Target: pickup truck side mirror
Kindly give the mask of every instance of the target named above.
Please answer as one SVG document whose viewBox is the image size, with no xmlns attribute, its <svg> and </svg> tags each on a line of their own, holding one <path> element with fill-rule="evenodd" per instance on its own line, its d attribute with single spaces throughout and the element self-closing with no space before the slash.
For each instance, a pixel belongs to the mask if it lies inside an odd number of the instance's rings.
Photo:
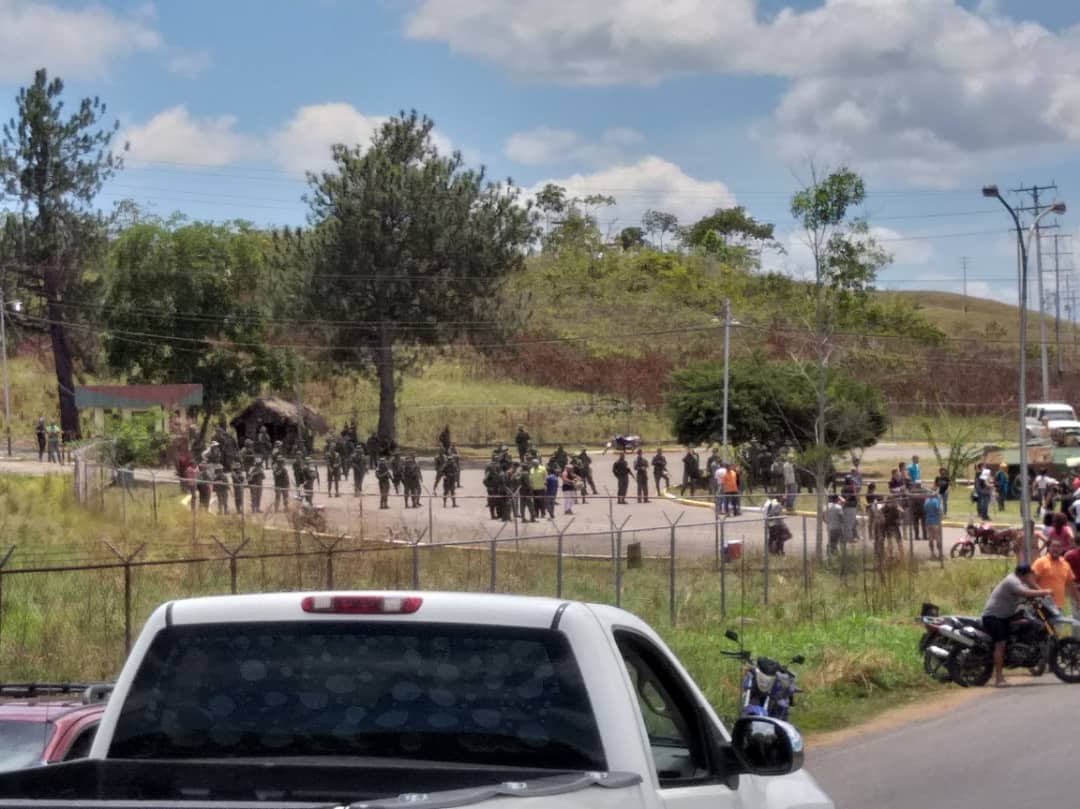
<svg viewBox="0 0 1080 809">
<path fill-rule="evenodd" d="M 735 642 L 739 642 L 739 637 L 738 633 L 733 630 L 729 629 L 725 631 L 724 636 L 729 639 Z"/>
<path fill-rule="evenodd" d="M 803 741 L 798 731 L 789 723 L 769 717 L 745 717 L 736 720 L 733 728 L 731 746 L 741 770 L 750 774 L 767 776 L 788 774 L 801 768 L 804 755 Z"/>
</svg>

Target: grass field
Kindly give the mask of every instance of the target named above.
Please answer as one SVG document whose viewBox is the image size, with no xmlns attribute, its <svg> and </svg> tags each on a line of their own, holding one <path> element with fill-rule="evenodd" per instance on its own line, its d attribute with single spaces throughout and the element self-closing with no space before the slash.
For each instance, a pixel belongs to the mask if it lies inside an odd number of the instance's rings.
<svg viewBox="0 0 1080 809">
<path fill-rule="evenodd" d="M 916 646 L 920 631 L 912 619 L 928 599 L 956 611 L 979 609 L 991 585 L 1004 573 L 1004 563 L 948 564 L 944 570 L 891 568 L 880 579 L 852 564 L 846 580 L 824 569 L 812 569 L 809 589 L 804 589 L 801 562 L 794 558 L 771 573 L 769 604 L 764 603 L 759 556 L 728 568 L 722 607 L 718 574 L 711 560 L 677 560 L 676 624 L 669 623 L 668 568 L 666 560 L 647 560 L 641 569 L 624 571 L 622 605 L 657 627 L 721 713 L 732 717 L 737 699 L 738 666 L 718 654 L 731 644 L 722 637 L 726 627 L 740 629 L 751 651 L 781 658 L 806 654 L 799 685 L 807 690 L 794 717 L 807 732 L 841 728 L 899 702 L 920 698 L 936 687 L 922 672 Z M 73 562 L 89 563 L 113 560 L 105 540 L 126 556 L 146 541 L 141 559 L 207 558 L 200 564 L 170 564 L 132 569 L 132 611 L 135 630 L 156 605 L 171 598 L 229 592 L 229 564 L 206 532 L 192 543 L 189 518 L 182 511 L 163 514 L 159 526 L 151 527 L 145 505 L 128 509 L 125 529 L 117 518 L 117 492 L 110 492 L 106 512 L 88 511 L 74 503 L 58 478 L 0 477 L 0 512 L 5 536 L 18 547 L 6 570 Z M 123 659 L 123 573 L 122 569 L 4 575 L 0 610 L 0 680 L 97 680 L 114 676 Z M 347 541 L 333 563 L 335 587 L 408 588 L 412 583 L 412 550 Z M 418 548 L 421 587 L 482 592 L 488 588 L 491 567 L 487 549 Z M 326 580 L 326 555 L 316 552 L 304 558 L 243 559 L 238 562 L 238 591 L 255 592 L 321 588 Z M 497 591 L 551 596 L 556 593 L 556 563 L 553 556 L 508 550 L 497 554 Z M 610 561 L 565 560 L 563 597 L 613 604 L 613 568 Z M 248 528 L 248 554 L 292 552 L 298 540 L 293 534 L 261 533 Z M 230 548 L 241 543 L 238 522 L 216 522 L 213 535 Z"/>
</svg>

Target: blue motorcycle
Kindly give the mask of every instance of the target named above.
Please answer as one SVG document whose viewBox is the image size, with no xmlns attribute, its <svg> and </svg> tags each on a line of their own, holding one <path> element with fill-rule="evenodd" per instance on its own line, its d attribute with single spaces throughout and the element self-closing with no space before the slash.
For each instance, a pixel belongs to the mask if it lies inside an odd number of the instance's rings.
<svg viewBox="0 0 1080 809">
<path fill-rule="evenodd" d="M 726 630 L 725 637 L 741 645 L 738 651 L 721 651 L 723 655 L 736 658 L 743 663 L 741 686 L 741 717 L 766 716 L 787 721 L 790 709 L 794 704 L 794 696 L 801 690 L 796 687 L 797 675 L 786 666 L 773 659 L 761 656 L 754 658 L 748 650 L 743 649 L 738 634 L 732 630 Z M 791 658 L 787 666 L 802 664 L 806 660 L 801 654 Z"/>
</svg>

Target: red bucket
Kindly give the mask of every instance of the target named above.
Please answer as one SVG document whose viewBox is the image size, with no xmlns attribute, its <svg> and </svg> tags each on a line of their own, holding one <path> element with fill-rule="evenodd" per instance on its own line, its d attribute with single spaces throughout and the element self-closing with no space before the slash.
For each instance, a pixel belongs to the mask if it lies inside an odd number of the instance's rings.
<svg viewBox="0 0 1080 809">
<path fill-rule="evenodd" d="M 734 540 L 726 543 L 723 547 L 724 561 L 730 563 L 741 558 L 742 552 L 742 540 Z"/>
</svg>

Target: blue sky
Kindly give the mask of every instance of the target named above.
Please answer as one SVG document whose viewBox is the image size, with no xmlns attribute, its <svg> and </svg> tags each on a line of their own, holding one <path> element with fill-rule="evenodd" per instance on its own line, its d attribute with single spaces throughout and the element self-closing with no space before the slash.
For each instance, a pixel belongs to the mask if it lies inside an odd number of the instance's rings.
<svg viewBox="0 0 1080 809">
<path fill-rule="evenodd" d="M 1004 210 L 979 196 L 980 185 L 1058 184 L 1060 196 L 1080 208 L 1080 4 L 1058 0 L 798 0 L 616 0 L 588 4 L 559 0 L 284 0 L 165 3 L 0 0 L 0 116 L 10 118 L 13 96 L 40 65 L 65 78 L 71 96 L 100 95 L 132 144 L 126 170 L 105 190 L 103 205 L 129 196 L 161 216 L 179 210 L 196 219 L 246 218 L 261 224 L 302 223 L 303 170 L 324 167 L 332 141 L 365 141 L 384 116 L 415 107 L 435 119 L 440 142 L 528 188 L 551 179 L 579 193 L 608 192 L 619 204 L 599 217 L 613 231 L 638 223 L 646 207 L 671 210 L 686 223 L 718 206 L 739 203 L 760 219 L 775 222 L 789 253 L 770 262 L 798 276 L 808 271 L 806 257 L 787 214 L 787 201 L 813 160 L 826 167 L 846 163 L 866 176 L 871 193 L 865 212 L 896 263 L 881 275 L 880 286 L 960 290 L 960 256 L 969 256 L 969 292 L 1015 301 L 1015 250 Z M 1065 216 L 1057 233 L 1076 234 L 1075 216 Z"/>
</svg>

